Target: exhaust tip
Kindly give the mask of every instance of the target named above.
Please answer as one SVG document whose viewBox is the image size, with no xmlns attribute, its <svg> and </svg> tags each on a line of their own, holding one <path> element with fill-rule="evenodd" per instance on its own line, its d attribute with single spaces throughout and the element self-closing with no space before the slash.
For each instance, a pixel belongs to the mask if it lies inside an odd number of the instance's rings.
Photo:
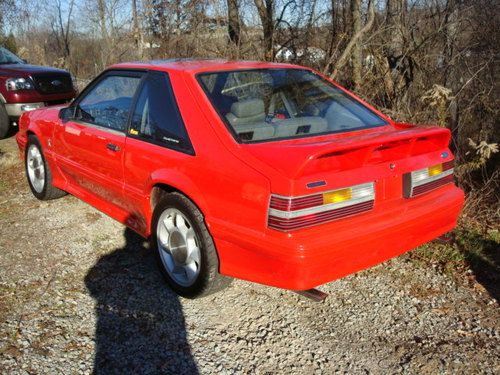
<svg viewBox="0 0 500 375">
<path fill-rule="evenodd" d="M 293 291 L 296 293 L 314 301 L 315 302 L 321 302 L 325 300 L 328 296 L 328 294 L 321 291 L 313 288 L 313 289 L 304 290 L 300 291 Z"/>
<path fill-rule="evenodd" d="M 451 244 L 454 242 L 454 238 L 452 233 L 448 232 L 437 238 L 434 241 L 440 244 Z"/>
</svg>

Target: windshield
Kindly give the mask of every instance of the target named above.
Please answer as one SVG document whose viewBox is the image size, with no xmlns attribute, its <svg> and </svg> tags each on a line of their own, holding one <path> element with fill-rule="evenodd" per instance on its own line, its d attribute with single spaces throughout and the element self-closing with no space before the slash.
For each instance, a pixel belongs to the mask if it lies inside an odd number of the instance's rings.
<svg viewBox="0 0 500 375">
<path fill-rule="evenodd" d="M 310 71 L 301 69 L 257 69 L 241 71 L 230 71 L 200 74 L 200 80 L 204 90 L 217 111 L 223 119 L 230 127 L 238 140 L 244 142 L 250 142 L 299 137 L 349 131 L 385 125 L 385 120 L 332 84 Z"/>
<path fill-rule="evenodd" d="M 24 61 L 12 53 L 8 50 L 4 48 L 0 47 L 0 64 L 24 64 Z"/>
</svg>

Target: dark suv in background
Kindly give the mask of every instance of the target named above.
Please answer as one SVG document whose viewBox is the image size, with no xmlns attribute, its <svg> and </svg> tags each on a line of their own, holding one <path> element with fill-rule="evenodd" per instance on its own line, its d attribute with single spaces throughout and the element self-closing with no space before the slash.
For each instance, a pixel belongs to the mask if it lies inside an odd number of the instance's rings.
<svg viewBox="0 0 500 375">
<path fill-rule="evenodd" d="M 9 132 L 12 122 L 17 121 L 20 115 L 24 112 L 51 105 L 63 104 L 72 100 L 76 95 L 76 90 L 73 84 L 71 75 L 65 70 L 42 66 L 30 65 L 5 48 L 0 47 L 0 139 L 4 139 Z"/>
</svg>

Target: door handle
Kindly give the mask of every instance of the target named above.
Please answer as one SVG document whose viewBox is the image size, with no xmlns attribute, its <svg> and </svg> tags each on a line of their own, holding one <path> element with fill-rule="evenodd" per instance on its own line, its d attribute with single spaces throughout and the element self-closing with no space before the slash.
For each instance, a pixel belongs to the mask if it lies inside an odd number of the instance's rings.
<svg viewBox="0 0 500 375">
<path fill-rule="evenodd" d="M 114 152 L 116 152 L 120 150 L 120 147 L 117 145 L 112 143 L 108 143 L 106 146 L 106 148 Z"/>
</svg>

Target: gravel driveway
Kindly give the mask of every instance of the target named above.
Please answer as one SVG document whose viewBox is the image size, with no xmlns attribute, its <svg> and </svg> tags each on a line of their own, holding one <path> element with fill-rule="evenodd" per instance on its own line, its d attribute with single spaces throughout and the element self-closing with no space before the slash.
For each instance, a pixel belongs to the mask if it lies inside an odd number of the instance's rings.
<svg viewBox="0 0 500 375">
<path fill-rule="evenodd" d="M 291 292 L 236 280 L 224 292 L 199 300 L 178 299 L 163 283 L 147 245 L 140 237 L 72 196 L 49 202 L 39 202 L 30 194 L 24 179 L 21 163 L 8 155 L 16 152 L 13 138 L 0 142 L 0 208 L 0 373 L 9 374 L 143 374 L 275 374 L 392 373 L 445 374 L 500 373 L 499 348 L 499 306 L 483 289 L 462 285 L 449 276 L 417 264 L 405 256 L 320 287 L 331 295 L 322 303 L 315 303 Z"/>
</svg>

